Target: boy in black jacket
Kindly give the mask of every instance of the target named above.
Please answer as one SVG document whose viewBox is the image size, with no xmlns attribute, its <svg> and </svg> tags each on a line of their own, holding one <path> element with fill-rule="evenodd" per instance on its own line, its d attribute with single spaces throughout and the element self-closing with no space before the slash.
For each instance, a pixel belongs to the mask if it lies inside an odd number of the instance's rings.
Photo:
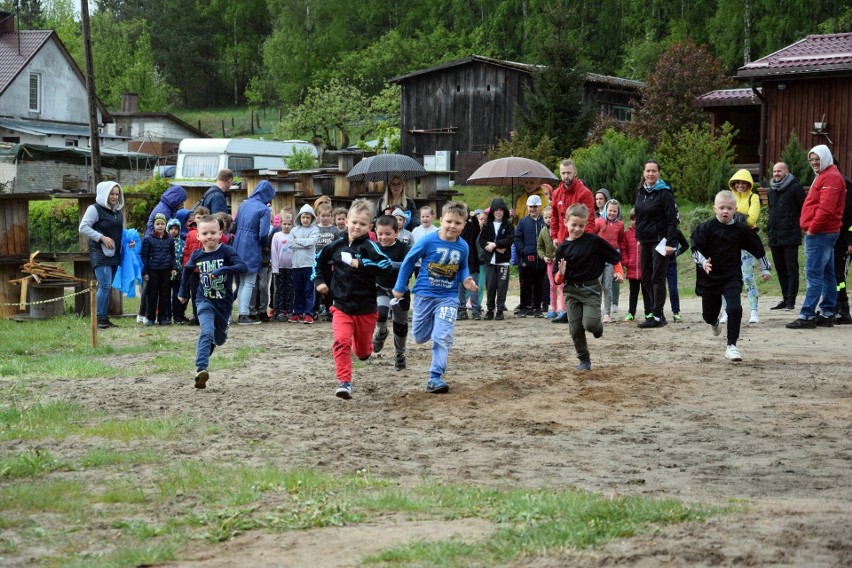
<svg viewBox="0 0 852 568">
<path fill-rule="evenodd" d="M 378 353 L 382 350 L 388 334 L 387 323 L 390 315 L 393 330 L 395 354 L 395 370 L 399 371 L 406 368 L 405 348 L 408 330 L 408 312 L 410 305 L 410 296 L 407 291 L 402 301 L 391 303 L 393 296 L 392 290 L 394 286 L 402 263 L 411 246 L 398 239 L 400 228 L 396 218 L 389 215 L 382 215 L 376 220 L 375 231 L 380 250 L 390 259 L 392 268 L 378 273 L 376 277 L 376 297 L 378 305 L 378 317 L 376 330 L 372 340 L 373 352 Z"/>
<path fill-rule="evenodd" d="M 601 299 L 602 293 L 600 279 L 606 263 L 612 264 L 614 269 L 614 279 L 619 282 L 623 281 L 623 272 L 620 264 L 621 254 L 604 239 L 595 234 L 585 232 L 589 214 L 588 208 L 582 204 L 573 204 L 567 210 L 565 216 L 568 237 L 556 251 L 555 259 L 558 269 L 554 279 L 557 285 L 564 283 L 565 301 L 570 333 L 580 362 L 575 369 L 583 371 L 591 370 L 591 363 L 585 331 L 591 331 L 595 338 L 600 338 L 604 332 L 601 317 Z"/>
<path fill-rule="evenodd" d="M 492 202 L 486 223 L 482 228 L 478 241 L 480 245 L 486 252 L 486 270 L 487 310 L 484 320 L 503 320 L 506 309 L 505 301 L 508 289 L 509 271 L 511 256 L 511 249 L 514 239 L 514 229 L 508 209 L 503 199 L 495 198 Z M 495 316 L 495 306 L 497 311 Z"/>
<path fill-rule="evenodd" d="M 333 351 L 338 382 L 336 396 L 347 400 L 352 398 L 352 369 L 351 350 L 361 360 L 367 360 L 373 352 L 372 337 L 378 317 L 378 308 L 376 298 L 376 276 L 382 271 L 390 270 L 392 266 L 389 259 L 369 237 L 374 207 L 371 202 L 362 199 L 354 201 L 347 216 L 347 236 L 325 246 L 315 258 L 312 277 L 317 292 L 321 294 L 332 294 L 333 304 L 329 311 L 333 314 L 332 327 L 334 336 Z M 329 284 L 328 265 L 333 264 L 334 271 Z"/>
<path fill-rule="evenodd" d="M 736 346 L 739 335 L 742 317 L 741 294 L 743 283 L 741 267 L 741 250 L 746 250 L 760 261 L 763 281 L 770 279 L 770 266 L 759 236 L 743 222 L 736 220 L 737 204 L 734 194 L 726 189 L 715 196 L 714 206 L 716 217 L 697 226 L 692 235 L 692 255 L 697 265 L 696 294 L 702 297 L 702 316 L 705 322 L 711 325 L 714 337 L 721 334 L 719 318 L 723 297 L 726 301 L 727 327 L 726 359 L 733 361 L 741 361 L 742 357 Z"/>
</svg>

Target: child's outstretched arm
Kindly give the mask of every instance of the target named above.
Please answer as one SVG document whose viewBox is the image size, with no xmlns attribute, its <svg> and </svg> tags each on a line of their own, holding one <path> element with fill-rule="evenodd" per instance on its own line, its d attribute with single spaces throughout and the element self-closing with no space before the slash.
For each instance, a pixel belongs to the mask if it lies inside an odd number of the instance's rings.
<svg viewBox="0 0 852 568">
<path fill-rule="evenodd" d="M 424 255 L 424 245 L 429 239 L 420 239 L 411 249 L 405 257 L 400 267 L 396 282 L 393 289 L 393 293 L 394 297 L 399 298 L 403 297 L 407 288 L 407 284 L 411 274 L 417 261 L 421 259 Z"/>
</svg>

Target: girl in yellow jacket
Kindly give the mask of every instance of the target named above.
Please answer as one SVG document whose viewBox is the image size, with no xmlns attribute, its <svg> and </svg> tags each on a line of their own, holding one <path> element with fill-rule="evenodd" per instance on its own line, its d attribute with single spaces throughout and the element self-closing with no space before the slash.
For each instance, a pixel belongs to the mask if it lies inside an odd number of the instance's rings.
<svg viewBox="0 0 852 568">
<path fill-rule="evenodd" d="M 748 170 L 740 169 L 730 179 L 728 183 L 737 200 L 737 212 L 742 215 L 747 226 L 752 229 L 756 228 L 761 206 L 760 195 L 754 190 L 757 186 Z M 755 257 L 747 251 L 741 250 L 741 267 L 743 279 L 746 289 L 751 312 L 749 323 L 754 324 L 759 323 L 758 310 L 758 292 L 754 273 L 755 267 Z"/>
</svg>

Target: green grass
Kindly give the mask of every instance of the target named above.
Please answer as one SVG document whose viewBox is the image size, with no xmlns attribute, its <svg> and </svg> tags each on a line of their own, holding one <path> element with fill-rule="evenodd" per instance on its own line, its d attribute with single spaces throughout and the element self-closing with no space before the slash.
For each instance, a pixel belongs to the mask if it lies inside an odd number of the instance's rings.
<svg viewBox="0 0 852 568">
<path fill-rule="evenodd" d="M 247 107 L 229 107 L 217 109 L 185 110 L 176 112 L 177 116 L 198 129 L 200 121 L 200 129 L 212 137 L 223 137 L 222 130 L 222 125 L 224 121 L 225 131 L 225 137 L 255 137 L 268 136 L 278 119 L 278 110 L 273 108 L 255 110 L 255 114 L 260 116 L 260 129 L 255 123 L 255 132 L 252 136 L 250 126 L 251 108 Z"/>
<path fill-rule="evenodd" d="M 58 470 L 67 470 L 71 469 L 71 465 L 65 461 L 57 460 L 52 453 L 46 450 L 33 449 L 31 450 L 20 452 L 10 457 L 0 457 L 0 479 L 7 478 L 12 478 L 29 477 L 43 474 Z"/>
</svg>

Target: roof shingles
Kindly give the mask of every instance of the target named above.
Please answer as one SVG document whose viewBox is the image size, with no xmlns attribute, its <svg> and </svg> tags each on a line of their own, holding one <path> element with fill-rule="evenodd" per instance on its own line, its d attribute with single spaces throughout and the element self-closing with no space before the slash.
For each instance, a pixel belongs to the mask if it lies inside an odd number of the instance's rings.
<svg viewBox="0 0 852 568">
<path fill-rule="evenodd" d="M 852 33 L 838 33 L 836 34 L 810 35 L 782 49 L 739 68 L 735 77 L 742 79 L 747 78 L 768 78 L 842 71 L 852 72 Z"/>
<path fill-rule="evenodd" d="M 49 30 L 24 30 L 0 35 L 0 94 L 4 92 L 7 88 L 27 65 L 33 57 L 49 39 L 53 32 Z"/>
</svg>

